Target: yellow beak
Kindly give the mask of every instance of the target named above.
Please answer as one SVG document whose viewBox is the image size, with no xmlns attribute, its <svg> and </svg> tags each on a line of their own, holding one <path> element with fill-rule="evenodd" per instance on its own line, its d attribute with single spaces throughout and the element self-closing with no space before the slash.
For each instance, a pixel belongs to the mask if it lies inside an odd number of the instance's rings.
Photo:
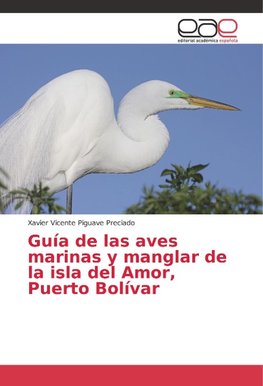
<svg viewBox="0 0 263 386">
<path fill-rule="evenodd" d="M 189 104 L 207 108 L 219 109 L 226 110 L 230 110 L 235 111 L 239 110 L 239 109 L 233 106 L 219 102 L 203 98 L 189 95 L 191 96 L 185 99 L 187 100 Z"/>
</svg>

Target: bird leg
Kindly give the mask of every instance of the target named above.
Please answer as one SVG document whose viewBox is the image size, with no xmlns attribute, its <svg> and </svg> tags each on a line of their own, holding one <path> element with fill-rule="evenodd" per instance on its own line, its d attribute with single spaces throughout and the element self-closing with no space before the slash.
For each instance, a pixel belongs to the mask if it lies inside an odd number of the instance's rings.
<svg viewBox="0 0 263 386">
<path fill-rule="evenodd" d="M 70 185 L 69 185 L 67 189 L 66 200 L 66 214 L 72 214 L 72 205 L 73 189 L 73 184 L 72 184 Z"/>
</svg>

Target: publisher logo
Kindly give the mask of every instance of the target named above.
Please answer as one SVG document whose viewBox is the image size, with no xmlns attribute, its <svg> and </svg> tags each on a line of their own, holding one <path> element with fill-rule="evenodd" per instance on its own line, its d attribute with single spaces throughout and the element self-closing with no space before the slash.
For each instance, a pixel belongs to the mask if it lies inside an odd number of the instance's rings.
<svg viewBox="0 0 263 386">
<path fill-rule="evenodd" d="M 188 18 L 184 18 L 179 21 L 178 26 L 178 34 L 182 37 L 178 39 L 179 44 L 180 43 L 237 43 L 238 41 L 237 36 L 238 24 L 236 20 L 231 18 L 225 18 L 218 20 L 205 18 L 199 19 Z"/>
</svg>

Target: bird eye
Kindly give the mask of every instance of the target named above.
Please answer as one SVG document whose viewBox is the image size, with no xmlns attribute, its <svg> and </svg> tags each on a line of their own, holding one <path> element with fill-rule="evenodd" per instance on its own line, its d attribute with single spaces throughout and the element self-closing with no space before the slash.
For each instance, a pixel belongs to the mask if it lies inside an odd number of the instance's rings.
<svg viewBox="0 0 263 386">
<path fill-rule="evenodd" d="M 170 90 L 169 93 L 170 96 L 174 96 L 176 93 L 176 91 L 174 90 Z"/>
</svg>

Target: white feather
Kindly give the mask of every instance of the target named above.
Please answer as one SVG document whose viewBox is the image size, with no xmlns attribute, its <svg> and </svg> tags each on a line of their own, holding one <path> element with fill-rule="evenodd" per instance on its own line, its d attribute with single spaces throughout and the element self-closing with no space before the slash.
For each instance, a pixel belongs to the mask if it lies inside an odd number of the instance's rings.
<svg viewBox="0 0 263 386">
<path fill-rule="evenodd" d="M 10 177 L 4 181 L 9 189 L 26 188 L 32 189 L 34 185 L 40 182 L 54 192 L 62 190 L 87 173 L 131 173 L 151 166 L 159 160 L 167 148 L 169 141 L 169 134 L 165 126 L 158 118 L 157 112 L 172 109 L 194 109 L 199 107 L 188 104 L 187 95 L 172 84 L 158 80 L 145 82 L 131 90 L 123 99 L 120 105 L 117 122 L 114 114 L 113 101 L 108 84 L 99 74 L 88 70 L 78 70 L 63 75 L 53 80 L 42 87 L 26 102 L 24 106 L 2 125 L 0 129 L 0 166 Z M 187 97 L 171 97 L 170 90 Z"/>
</svg>

